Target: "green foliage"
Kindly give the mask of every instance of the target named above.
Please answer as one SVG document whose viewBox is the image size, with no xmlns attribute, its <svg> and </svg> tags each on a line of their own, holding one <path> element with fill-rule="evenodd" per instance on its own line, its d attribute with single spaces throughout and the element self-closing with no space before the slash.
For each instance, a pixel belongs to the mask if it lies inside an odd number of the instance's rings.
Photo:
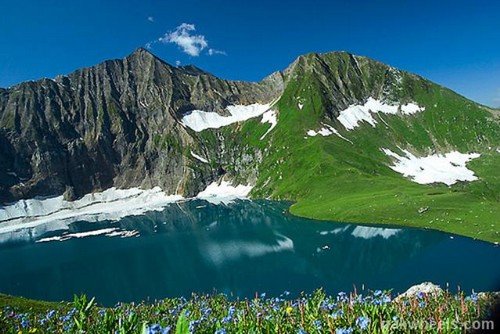
<svg viewBox="0 0 500 334">
<path fill-rule="evenodd" d="M 315 64 L 313 55 L 308 55 L 295 69 L 278 104 L 279 113 L 278 124 L 265 140 L 255 144 L 256 138 L 249 135 L 242 136 L 251 145 L 265 147 L 266 153 L 259 169 L 259 178 L 251 196 L 257 198 L 267 197 L 294 201 L 291 212 L 297 215 L 315 219 L 365 223 L 379 223 L 436 229 L 493 242 L 500 242 L 500 226 L 497 218 L 500 214 L 500 180 L 495 168 L 500 161 L 500 154 L 496 151 L 500 142 L 500 123 L 489 110 L 449 90 L 418 77 L 402 72 L 400 87 L 392 92 L 399 101 L 416 102 L 426 110 L 412 115 L 374 115 L 377 122 L 375 128 L 366 122 L 348 132 L 336 119 L 329 90 L 320 81 L 320 73 L 325 70 L 325 78 L 340 77 L 352 79 L 349 89 L 362 85 L 370 89 L 387 76 L 387 67 L 359 59 L 363 84 L 357 82 L 359 75 L 351 75 L 347 66 L 348 54 L 328 54 Z M 390 169 L 392 162 L 382 151 L 383 147 L 399 153 L 399 148 L 408 150 L 419 156 L 453 151 L 481 153 L 481 157 L 469 163 L 468 168 L 474 171 L 479 180 L 472 182 L 460 182 L 450 187 L 441 184 L 423 185 L 417 184 Z M 346 140 L 335 135 L 310 137 L 306 135 L 308 130 L 319 130 L 323 122 L 335 127 Z M 361 99 L 362 92 L 349 92 Z M 424 213 L 418 213 L 421 207 L 430 208 Z M 257 125 L 248 123 L 247 127 L 254 129 Z M 299 110 L 298 101 L 304 105 Z"/>
<path fill-rule="evenodd" d="M 250 300 L 229 300 L 224 295 L 203 296 L 193 295 L 190 301 L 182 298 L 160 300 L 152 304 L 121 304 L 108 308 L 102 308 L 84 296 L 75 297 L 74 302 L 59 308 L 35 309 L 20 309 L 14 306 L 4 306 L 0 311 L 0 332 L 8 334 L 31 333 L 117 333 L 121 334 L 132 333 L 144 334 L 157 333 L 174 333 L 179 334 L 198 333 L 345 333 L 352 331 L 356 333 L 392 333 L 402 326 L 426 326 L 413 331 L 434 333 L 438 332 L 437 323 L 442 327 L 440 333 L 461 333 L 464 327 L 485 316 L 490 308 L 492 300 L 487 296 L 472 295 L 467 297 L 462 293 L 454 295 L 446 291 L 438 294 L 427 294 L 421 293 L 412 297 L 392 298 L 390 291 L 365 291 L 348 293 L 340 292 L 336 295 L 330 296 L 320 289 L 310 295 L 304 293 L 292 300 L 287 292 L 276 298 L 267 298 L 263 295 Z"/>
<path fill-rule="evenodd" d="M 178 334 L 189 334 L 189 322 L 186 316 L 184 311 L 179 317 L 176 324 L 176 329 L 175 333 Z"/>
</svg>

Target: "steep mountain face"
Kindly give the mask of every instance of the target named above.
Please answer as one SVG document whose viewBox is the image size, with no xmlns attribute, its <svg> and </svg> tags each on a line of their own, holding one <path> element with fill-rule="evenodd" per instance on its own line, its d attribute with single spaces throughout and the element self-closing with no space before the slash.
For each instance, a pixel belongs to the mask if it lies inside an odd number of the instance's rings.
<svg viewBox="0 0 500 334">
<path fill-rule="evenodd" d="M 51 80 L 24 83 L 0 92 L 0 201 L 6 202 L 38 195 L 64 195 L 70 199 L 114 186 L 120 188 L 160 186 L 166 193 L 193 196 L 212 182 L 224 178 L 234 184 L 252 185 L 252 197 L 294 200 L 291 213 L 312 218 L 357 222 L 398 224 L 445 230 L 489 240 L 500 240 L 497 218 L 500 213 L 500 182 L 498 175 L 500 127 L 498 111 L 484 107 L 425 79 L 367 58 L 340 52 L 302 55 L 282 72 L 277 72 L 258 83 L 237 82 L 219 79 L 193 66 L 172 67 L 141 48 L 125 59 L 110 61 Z"/>
<path fill-rule="evenodd" d="M 232 82 L 219 79 L 192 66 L 176 68 L 165 63 L 141 48 L 123 60 L 107 61 L 94 67 L 79 70 L 67 76 L 24 83 L 0 92 L 0 196 L 3 201 L 42 195 L 54 195 L 66 192 L 67 197 L 74 198 L 90 192 L 115 186 L 121 188 L 136 186 L 150 188 L 158 185 L 168 192 L 191 195 L 201 190 L 204 185 L 222 173 L 222 169 L 205 164 L 189 169 L 193 159 L 188 149 L 210 151 L 220 164 L 231 162 L 239 154 L 228 151 L 221 153 L 220 142 L 206 145 L 179 123 L 184 112 L 196 109 L 209 110 L 224 114 L 226 106 L 270 101 L 281 93 L 280 76 L 271 77 L 261 83 Z"/>
</svg>

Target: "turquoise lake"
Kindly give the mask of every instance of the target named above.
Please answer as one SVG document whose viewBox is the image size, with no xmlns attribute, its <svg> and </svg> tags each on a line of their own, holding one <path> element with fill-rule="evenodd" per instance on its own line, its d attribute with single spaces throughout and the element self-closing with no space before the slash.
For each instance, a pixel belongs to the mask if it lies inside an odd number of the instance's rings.
<svg viewBox="0 0 500 334">
<path fill-rule="evenodd" d="M 500 288 L 500 248 L 489 243 L 429 230 L 371 225 L 367 226 L 309 220 L 290 215 L 287 210 L 289 204 L 281 202 L 240 200 L 227 205 L 214 205 L 202 200 L 194 200 L 169 205 L 162 211 L 124 218 L 116 222 L 76 222 L 71 224 L 69 234 L 76 237 L 59 240 L 62 232 L 45 235 L 46 242 L 29 241 L 0 244 L 0 292 L 44 300 L 71 300 L 74 293 L 85 293 L 96 298 L 100 304 L 111 305 L 119 301 L 125 302 L 157 299 L 167 297 L 190 296 L 191 292 L 202 293 L 222 292 L 232 297 L 253 297 L 257 292 L 276 297 L 286 290 L 295 295 L 302 291 L 309 292 L 321 287 L 329 293 L 356 289 L 393 289 L 398 293 L 415 284 L 430 281 L 454 291 L 459 287 L 467 292 L 492 290 Z M 83 237 L 82 232 L 97 231 L 112 231 L 116 232 Z M 126 238 L 123 231 L 131 231 Z"/>
</svg>

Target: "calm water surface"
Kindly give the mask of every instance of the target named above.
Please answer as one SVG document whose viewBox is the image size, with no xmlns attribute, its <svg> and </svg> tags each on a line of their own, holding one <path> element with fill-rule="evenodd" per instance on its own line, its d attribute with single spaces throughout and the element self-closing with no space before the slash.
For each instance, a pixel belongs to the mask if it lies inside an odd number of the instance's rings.
<svg viewBox="0 0 500 334">
<path fill-rule="evenodd" d="M 204 201 L 188 201 L 183 203 L 168 205 L 163 212 L 153 212 L 143 216 L 125 218 L 117 222 L 79 222 L 71 224 L 69 233 L 76 236 L 63 241 L 8 243 L 0 244 L 0 292 L 45 300 L 70 300 L 75 292 L 96 296 L 100 303 L 111 305 L 119 301 L 136 301 L 178 296 L 189 296 L 192 292 L 209 293 L 214 291 L 242 297 L 251 297 L 258 293 L 266 292 L 268 296 L 278 295 L 287 290 L 295 294 L 301 291 L 310 292 L 322 286 L 329 293 L 352 289 L 355 284 L 358 288 L 404 290 L 413 284 L 429 281 L 455 289 L 458 285 L 467 292 L 498 289 L 500 280 L 500 248 L 488 243 L 428 230 L 377 227 L 315 221 L 294 217 L 287 213 L 288 204 L 268 201 L 240 201 L 227 205 L 214 205 Z M 77 238 L 78 233 L 94 230 L 108 231 L 112 228 L 122 231 L 137 231 L 135 236 L 125 237 L 111 233 Z"/>
</svg>

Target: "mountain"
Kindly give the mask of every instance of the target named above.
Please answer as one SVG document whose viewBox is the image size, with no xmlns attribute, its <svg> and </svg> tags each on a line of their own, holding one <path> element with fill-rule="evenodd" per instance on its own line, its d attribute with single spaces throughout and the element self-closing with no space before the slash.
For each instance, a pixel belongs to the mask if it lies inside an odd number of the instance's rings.
<svg viewBox="0 0 500 334">
<path fill-rule="evenodd" d="M 500 240 L 498 223 L 500 184 L 498 177 L 500 127 L 498 111 L 478 104 L 423 78 L 370 59 L 343 52 L 301 55 L 285 70 L 274 73 L 258 83 L 222 80 L 194 66 L 173 67 L 143 49 L 139 49 L 123 60 L 113 60 L 60 77 L 23 83 L 0 92 L 0 201 L 6 202 L 38 196 L 64 195 L 69 200 L 114 186 L 120 188 L 160 186 L 166 193 L 192 197 L 220 178 L 233 183 L 253 186 L 251 197 L 293 200 L 291 212 L 305 217 L 344 221 L 397 224 L 439 229 L 493 241 Z"/>
</svg>

